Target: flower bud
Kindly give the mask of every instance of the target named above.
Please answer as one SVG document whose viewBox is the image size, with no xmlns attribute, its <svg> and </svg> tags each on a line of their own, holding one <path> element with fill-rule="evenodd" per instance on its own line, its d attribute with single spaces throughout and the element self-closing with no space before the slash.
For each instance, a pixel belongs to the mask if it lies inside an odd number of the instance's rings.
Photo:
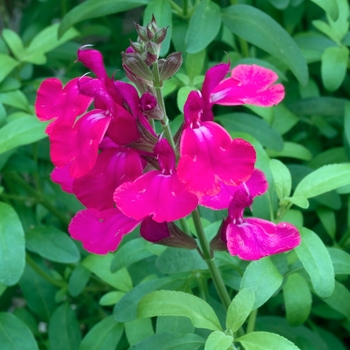
<svg viewBox="0 0 350 350">
<path fill-rule="evenodd" d="M 142 96 L 140 100 L 141 104 L 141 109 L 144 114 L 149 118 L 160 120 L 164 118 L 163 113 L 158 104 L 156 97 L 152 94 L 148 92 L 147 92 L 142 95 Z"/>
<path fill-rule="evenodd" d="M 169 27 L 165 27 L 167 28 L 160 28 L 156 33 L 154 38 L 154 42 L 159 45 L 160 44 L 165 40 L 167 33 L 167 31 Z"/>
<path fill-rule="evenodd" d="M 130 39 L 130 46 L 133 50 L 134 52 L 129 51 L 129 52 L 126 49 L 126 53 L 134 53 L 142 54 L 143 52 L 143 48 L 142 44 L 141 44 L 137 42 L 132 42 Z"/>
<path fill-rule="evenodd" d="M 181 52 L 175 52 L 170 54 L 169 54 L 165 61 L 162 65 L 160 71 L 160 77 L 161 81 L 167 80 L 175 74 L 181 66 L 182 62 L 182 56 Z"/>
<path fill-rule="evenodd" d="M 123 67 L 126 67 L 129 74 L 131 73 L 137 77 L 135 78 L 138 78 L 151 82 L 153 78 L 153 75 L 151 71 L 147 65 L 142 59 L 140 55 L 133 53 L 124 53 L 123 51 L 122 55 Z"/>
<path fill-rule="evenodd" d="M 134 22 L 135 27 L 139 38 L 143 41 L 147 42 L 149 40 L 147 34 L 147 28 L 145 26 L 141 26 L 138 24 Z"/>
</svg>

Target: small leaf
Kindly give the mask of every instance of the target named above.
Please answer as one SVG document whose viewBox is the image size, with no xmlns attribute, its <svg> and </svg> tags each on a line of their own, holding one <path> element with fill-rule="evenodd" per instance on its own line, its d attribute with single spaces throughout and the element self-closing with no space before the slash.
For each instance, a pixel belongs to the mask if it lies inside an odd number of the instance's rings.
<svg viewBox="0 0 350 350">
<path fill-rule="evenodd" d="M 291 175 L 289 170 L 283 163 L 278 160 L 274 159 L 273 159 L 271 160 L 270 161 L 270 168 L 273 176 L 274 184 L 277 196 L 280 200 L 290 195 L 292 184 L 292 180 Z"/>
<path fill-rule="evenodd" d="M 79 347 L 79 350 L 115 350 L 123 333 L 123 324 L 116 321 L 113 317 L 114 316 L 110 316 L 105 318 L 96 324 L 91 328 L 82 341 Z"/>
<path fill-rule="evenodd" d="M 155 18 L 159 28 L 168 28 L 167 33 L 165 40 L 161 44 L 160 56 L 162 57 L 166 55 L 169 50 L 172 33 L 172 8 L 167 0 L 154 0 L 149 2 L 144 12 L 143 25 L 147 25 L 151 20 L 153 14 Z"/>
<path fill-rule="evenodd" d="M 337 20 L 339 14 L 338 9 L 337 1 L 335 0 L 310 0 L 322 8 L 334 21 Z"/>
<path fill-rule="evenodd" d="M 138 317 L 170 316 L 184 316 L 190 318 L 194 326 L 198 328 L 204 328 L 212 330 L 221 330 L 220 323 L 213 309 L 202 299 L 186 293 L 174 291 L 167 291 L 155 291 L 144 297 L 139 303 L 137 313 Z"/>
<path fill-rule="evenodd" d="M 312 156 L 311 152 L 308 149 L 301 145 L 293 142 L 284 142 L 283 150 L 279 152 L 270 149 L 266 150 L 267 154 L 271 157 L 287 157 L 299 159 L 304 160 L 311 160 Z"/>
<path fill-rule="evenodd" d="M 318 295 L 323 298 L 327 298 L 333 293 L 334 287 L 334 270 L 330 256 L 326 248 L 320 238 L 312 231 L 304 227 L 300 232 L 302 239 L 301 243 L 295 250 L 306 271 L 307 271 L 310 277 L 313 287 Z"/>
<path fill-rule="evenodd" d="M 305 60 L 296 44 L 289 34 L 273 19 L 270 16 L 258 9 L 248 5 L 239 4 L 230 6 L 222 10 L 222 19 L 224 24 L 235 34 L 246 40 L 261 49 L 269 53 L 277 58 L 287 65 L 299 81 L 303 86 L 307 85 L 308 79 L 308 68 Z"/>
<path fill-rule="evenodd" d="M 286 282 L 283 287 L 283 293 L 287 319 L 288 323 L 292 326 L 298 326 L 304 323 L 307 319 L 310 313 L 312 304 L 312 298 L 310 290 L 308 284 L 304 278 L 297 273 L 295 273 L 288 276 Z"/>
<path fill-rule="evenodd" d="M 77 263 L 80 259 L 80 254 L 78 248 L 69 236 L 63 232 L 52 226 L 48 226 L 44 227 L 37 227 L 33 229 L 28 231 L 26 235 L 26 245 L 29 250 L 36 253 L 45 258 L 51 261 L 62 263 Z"/>
<path fill-rule="evenodd" d="M 205 344 L 205 350 L 226 350 L 229 348 L 233 341 L 233 337 L 222 332 L 218 331 L 213 331 L 209 336 Z"/>
<path fill-rule="evenodd" d="M 114 272 L 124 267 L 126 267 L 136 262 L 144 259 L 153 255 L 153 253 L 148 249 L 151 245 L 151 243 L 142 238 L 139 238 L 129 241 L 120 247 L 116 252 L 112 260 L 110 268 L 112 272 Z"/>
<path fill-rule="evenodd" d="M 325 303 L 329 305 L 330 307 L 339 312 L 343 315 L 350 321 L 350 305 L 348 301 L 350 300 L 350 291 L 341 283 L 337 281 L 335 281 L 335 286 L 334 291 L 330 297 L 323 299 Z"/>
<path fill-rule="evenodd" d="M 24 48 L 22 40 L 18 35 L 17 33 L 10 29 L 3 29 L 2 31 L 2 35 L 6 43 L 15 57 L 19 60 L 21 60 L 21 58 L 24 52 Z"/>
<path fill-rule="evenodd" d="M 307 198 L 314 197 L 350 183 L 350 164 L 330 164 L 322 167 L 314 171 L 310 174 L 304 177 L 299 183 L 296 188 L 293 196 L 303 196 Z"/>
<path fill-rule="evenodd" d="M 50 320 L 49 325 L 49 329 L 48 333 L 49 337 L 50 350 L 57 350 L 78 349 L 81 340 L 81 336 L 79 326 L 76 317 L 69 304 L 65 303 L 57 308 Z"/>
<path fill-rule="evenodd" d="M 236 339 L 239 342 L 243 345 L 246 350 L 264 350 L 268 349 L 289 350 L 301 350 L 297 346 L 285 338 L 277 334 L 265 332 L 252 332 Z"/>
<path fill-rule="evenodd" d="M 88 0 L 76 6 L 70 11 L 66 14 L 62 20 L 59 28 L 58 35 L 60 37 L 71 27 L 77 23 L 88 19 L 100 17 L 126 11 L 140 6 L 145 5 L 150 1 L 146 0 L 129 0 L 125 1 L 121 0 L 116 1 L 114 0 L 100 0 L 97 2 L 94 0 Z"/>
<path fill-rule="evenodd" d="M 0 102 L 1 102 L 6 105 L 31 113 L 29 104 L 27 99 L 23 92 L 19 90 L 15 90 L 17 91 L 12 91 L 0 94 Z M 38 124 L 40 123 L 34 115 L 31 119 L 35 120 Z M 42 127 L 43 129 L 45 124 L 45 123 L 41 123 Z"/>
<path fill-rule="evenodd" d="M 24 270 L 25 264 L 25 244 L 24 233 L 20 219 L 14 209 L 7 204 L 0 202 L 0 279 L 0 283 L 9 286 L 16 284 L 19 280 Z"/>
<path fill-rule="evenodd" d="M 234 297 L 231 303 L 227 312 L 226 328 L 231 328 L 232 332 L 236 332 L 243 324 L 249 315 L 253 308 L 255 301 L 255 292 L 250 288 L 240 289 L 239 293 Z"/>
<path fill-rule="evenodd" d="M 5 350 L 38 350 L 38 346 L 36 341 L 32 333 L 28 327 L 21 321 L 15 316 L 10 313 L 0 312 L 0 340 L 1 348 Z"/>
<path fill-rule="evenodd" d="M 251 288 L 255 293 L 255 300 L 253 310 L 259 307 L 265 303 L 276 291 L 281 285 L 283 280 L 282 276 L 278 270 L 272 262 L 268 256 L 259 260 L 251 262 L 246 269 L 243 276 L 241 283 L 240 289 Z"/>
<path fill-rule="evenodd" d="M 107 293 L 102 296 L 99 302 L 99 304 L 103 306 L 114 305 L 125 295 L 125 292 L 116 291 L 112 291 Z"/>
<path fill-rule="evenodd" d="M 186 52 L 193 54 L 201 51 L 207 47 L 214 39 L 218 33 L 220 29 L 221 23 L 220 11 L 220 7 L 211 0 L 202 0 L 195 8 L 194 12 L 191 17 L 187 33 L 185 40 L 186 48 Z"/>
<path fill-rule="evenodd" d="M 19 62 L 9 56 L 4 54 L 0 54 L 0 68 L 1 66 L 0 75 L 0 82 L 2 82 L 7 76 L 15 67 L 19 65 Z"/>
<path fill-rule="evenodd" d="M 115 288 L 125 292 L 129 291 L 132 287 L 132 281 L 130 276 L 125 267 L 116 272 L 112 273 L 110 270 L 111 263 L 114 255 L 110 253 L 106 255 L 89 255 L 82 261 L 82 265 L 87 269 L 95 274 L 104 281 Z"/>
<path fill-rule="evenodd" d="M 74 268 L 74 269 L 70 276 L 68 284 L 68 290 L 70 295 L 74 297 L 78 296 L 84 289 L 90 278 L 91 274 L 91 272 L 83 266 L 79 265 Z"/>
<path fill-rule="evenodd" d="M 335 239 L 336 229 L 336 219 L 334 211 L 327 208 L 323 208 L 321 207 L 316 210 L 317 215 L 325 229 L 328 234 L 333 240 Z"/>
<path fill-rule="evenodd" d="M 344 46 L 340 47 L 330 47 L 325 50 L 322 55 L 321 66 L 321 74 L 323 83 L 326 89 L 330 91 L 334 91 L 338 89 L 342 83 L 345 77 L 347 69 L 347 65 L 349 60 L 349 50 Z"/>
<path fill-rule="evenodd" d="M 272 5 L 277 8 L 277 9 L 282 10 L 286 9 L 288 7 L 289 3 L 290 0 L 269 0 Z"/>
<path fill-rule="evenodd" d="M 334 248 L 327 248 L 331 258 L 335 274 L 345 274 L 349 275 L 350 273 L 350 254 L 340 249 Z"/>
</svg>

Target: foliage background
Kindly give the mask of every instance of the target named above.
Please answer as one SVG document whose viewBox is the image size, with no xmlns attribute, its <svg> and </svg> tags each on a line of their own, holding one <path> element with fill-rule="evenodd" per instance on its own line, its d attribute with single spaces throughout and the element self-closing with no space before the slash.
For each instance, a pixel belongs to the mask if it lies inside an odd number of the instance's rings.
<svg viewBox="0 0 350 350">
<path fill-rule="evenodd" d="M 185 57 L 181 71 L 163 87 L 168 113 L 175 131 L 181 122 L 183 105 L 189 91 L 200 88 L 206 69 L 218 62 L 230 60 L 232 66 L 242 63 L 263 65 L 276 71 L 287 92 L 283 104 L 270 108 L 242 107 L 230 108 L 214 107 L 217 120 L 235 137 L 243 137 L 254 145 L 258 154 L 257 166 L 264 170 L 270 183 L 270 191 L 254 203 L 254 215 L 268 219 L 289 221 L 301 229 L 304 243 L 296 252 L 278 255 L 252 263 L 244 262 L 225 253 L 217 253 L 216 258 L 232 297 L 245 286 L 253 286 L 259 308 L 257 320 L 249 319 L 255 330 L 277 333 L 289 339 L 301 349 L 347 349 L 350 342 L 350 293 L 349 289 L 350 249 L 350 146 L 349 5 L 346 0 L 258 0 L 254 1 L 202 0 L 144 0 L 30 1 L 9 0 L 0 2 L 0 173 L 0 343 L 2 349 L 152 349 L 201 349 L 211 331 L 193 325 L 189 319 L 181 316 L 137 317 L 137 305 L 143 296 L 160 289 L 181 291 L 201 297 L 209 303 L 224 325 L 225 314 L 210 280 L 207 268 L 196 253 L 149 244 L 140 238 L 137 231 L 127 236 L 116 253 L 103 256 L 90 255 L 66 234 L 69 220 L 82 206 L 74 197 L 64 192 L 50 180 L 51 165 L 45 127 L 34 115 L 35 94 L 42 80 L 48 77 L 59 77 L 63 82 L 86 73 L 86 68 L 75 62 L 77 48 L 90 43 L 103 53 L 108 72 L 118 79 L 126 79 L 121 66 L 121 53 L 137 37 L 132 22 L 147 23 L 153 12 L 160 26 L 169 26 L 169 37 L 161 52 L 182 51 Z M 207 236 L 215 234 L 224 213 L 202 210 Z M 225 349 L 230 345 L 220 345 L 207 342 L 205 349 Z"/>
</svg>

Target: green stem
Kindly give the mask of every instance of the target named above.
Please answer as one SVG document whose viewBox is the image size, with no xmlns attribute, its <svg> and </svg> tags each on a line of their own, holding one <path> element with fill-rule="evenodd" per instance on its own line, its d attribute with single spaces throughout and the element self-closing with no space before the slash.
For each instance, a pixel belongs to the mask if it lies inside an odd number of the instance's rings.
<svg viewBox="0 0 350 350">
<path fill-rule="evenodd" d="M 168 2 L 178 16 L 183 17 L 184 17 L 184 12 L 182 8 L 175 2 L 172 0 L 168 0 Z"/>
<path fill-rule="evenodd" d="M 38 273 L 41 277 L 51 284 L 60 288 L 61 288 L 67 285 L 66 284 L 55 279 L 43 270 L 40 267 L 30 256 L 29 254 L 26 254 L 26 261 L 34 271 Z"/>
<path fill-rule="evenodd" d="M 231 300 L 221 275 L 216 265 L 214 260 L 214 256 L 211 250 L 208 242 L 206 238 L 202 224 L 200 218 L 198 208 L 192 212 L 192 216 L 198 239 L 200 244 L 202 256 L 208 266 L 209 271 L 216 289 L 221 301 L 225 308 L 227 310 L 231 302 Z"/>
<path fill-rule="evenodd" d="M 248 323 L 246 333 L 249 333 L 254 331 L 257 314 L 257 310 L 259 309 L 256 309 L 251 312 L 249 317 L 248 319 Z"/>
<path fill-rule="evenodd" d="M 190 235 L 190 231 L 186 218 L 182 218 L 178 221 L 180 221 L 180 224 L 183 231 L 188 235 Z"/>
<path fill-rule="evenodd" d="M 188 12 L 188 0 L 183 0 L 183 15 L 186 16 L 187 16 Z"/>
<path fill-rule="evenodd" d="M 249 47 L 247 42 L 243 39 L 240 37 L 238 37 L 241 49 L 241 53 L 243 56 L 244 57 L 250 57 Z"/>
<path fill-rule="evenodd" d="M 163 113 L 163 118 L 160 122 L 162 126 L 162 128 L 166 138 L 169 142 L 174 151 L 176 150 L 175 142 L 174 141 L 169 124 L 169 120 L 167 116 L 165 107 L 164 100 L 162 93 L 162 83 L 160 79 L 158 61 L 156 61 L 153 66 L 154 85 L 155 91 L 156 89 L 157 100 L 160 107 Z"/>
</svg>

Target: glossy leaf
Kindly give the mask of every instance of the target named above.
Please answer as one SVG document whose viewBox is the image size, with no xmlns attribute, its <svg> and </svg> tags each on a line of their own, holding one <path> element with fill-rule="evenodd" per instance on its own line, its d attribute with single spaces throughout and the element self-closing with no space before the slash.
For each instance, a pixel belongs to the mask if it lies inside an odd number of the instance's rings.
<svg viewBox="0 0 350 350">
<path fill-rule="evenodd" d="M 261 49 L 269 53 L 277 58 L 287 65 L 302 85 L 306 85 L 308 81 L 308 68 L 305 60 L 295 42 L 285 30 L 273 19 L 268 15 L 258 9 L 248 5 L 238 4 L 225 8 L 222 12 L 222 19 L 224 24 L 235 34 Z"/>
<path fill-rule="evenodd" d="M 320 297 L 325 298 L 329 297 L 333 293 L 334 287 L 334 270 L 330 256 L 326 248 L 320 238 L 312 231 L 304 227 L 300 232 L 302 239 L 301 243 L 295 250 L 306 271 L 307 271 L 310 277 L 314 290 Z"/>
<path fill-rule="evenodd" d="M 71 27 L 77 23 L 88 19 L 100 17 L 129 10 L 133 8 L 141 6 L 147 4 L 149 0 L 130 0 L 126 1 L 100 0 L 97 2 L 94 0 L 88 0 L 75 7 L 65 15 L 61 22 L 58 33 L 59 37 L 60 37 Z"/>
<path fill-rule="evenodd" d="M 285 338 L 277 334 L 265 332 L 252 332 L 236 339 L 239 342 L 243 345 L 246 350 L 260 350 L 273 349 L 294 350 L 300 350 L 297 346 Z"/>
<path fill-rule="evenodd" d="M 253 310 L 259 307 L 265 303 L 276 291 L 281 285 L 283 280 L 282 276 L 269 257 L 254 261 L 250 263 L 244 273 L 241 283 L 240 289 L 242 290 L 245 288 L 251 288 L 255 293 L 255 300 Z"/>
<path fill-rule="evenodd" d="M 255 292 L 250 288 L 244 288 L 246 289 L 241 289 L 232 301 L 229 307 L 227 312 L 226 327 L 232 330 L 232 332 L 236 332 L 243 324 L 249 315 L 253 308 L 255 301 Z"/>
<path fill-rule="evenodd" d="M 155 291 L 146 296 L 140 301 L 137 312 L 138 317 L 170 316 L 184 316 L 190 318 L 194 326 L 198 328 L 204 328 L 212 330 L 222 330 L 218 319 L 213 309 L 203 300 L 190 294 L 173 291 Z"/>
<path fill-rule="evenodd" d="M 0 202 L 0 267 L 0 283 L 9 286 L 16 284 L 19 280 L 24 270 L 25 264 L 25 244 L 24 233 L 20 219 L 14 209 L 7 204 Z"/>
<path fill-rule="evenodd" d="M 187 33 L 185 40 L 186 48 L 186 52 L 193 54 L 197 53 L 201 51 L 207 47 L 214 39 L 218 33 L 221 25 L 220 8 L 217 4 L 210 0 L 202 0 L 195 8 L 194 12 L 191 17 Z"/>
<path fill-rule="evenodd" d="M 112 316 L 108 316 L 99 322 L 95 324 L 93 328 L 91 328 L 82 341 L 79 347 L 79 350 L 101 350 L 99 349 L 108 350 L 114 350 L 118 344 L 121 337 L 123 333 L 124 328 L 122 323 L 117 322 Z"/>
<path fill-rule="evenodd" d="M 204 350 L 226 350 L 229 348 L 233 341 L 233 337 L 222 332 L 218 331 L 215 331 L 211 333 L 207 339 Z"/>
<path fill-rule="evenodd" d="M 36 341 L 32 333 L 28 327 L 21 321 L 15 316 L 10 313 L 0 312 L 0 340 L 1 348 L 5 350 L 38 350 L 38 346 Z"/>
<path fill-rule="evenodd" d="M 53 261 L 61 263 L 77 263 L 80 259 L 80 254 L 75 244 L 69 236 L 63 232 L 54 227 L 47 226 L 45 227 L 37 227 L 27 232 L 26 237 L 26 246 L 30 251 L 34 252 L 47 259 Z"/>
<path fill-rule="evenodd" d="M 311 292 L 309 288 L 308 284 L 304 278 L 300 275 L 297 272 L 288 276 L 286 282 L 283 286 L 284 305 L 286 309 L 286 314 L 288 323 L 293 326 L 298 326 L 304 323 L 307 319 L 310 313 L 312 304 L 312 299 Z"/>
</svg>

